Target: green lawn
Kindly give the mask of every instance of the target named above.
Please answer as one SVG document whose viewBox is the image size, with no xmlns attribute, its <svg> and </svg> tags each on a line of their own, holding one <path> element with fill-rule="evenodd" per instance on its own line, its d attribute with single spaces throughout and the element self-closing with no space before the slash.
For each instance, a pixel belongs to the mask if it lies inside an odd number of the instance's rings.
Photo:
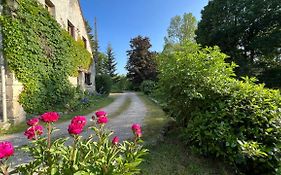
<svg viewBox="0 0 281 175">
<path fill-rule="evenodd" d="M 58 122 L 58 123 L 70 120 L 73 117 L 77 115 L 86 115 L 98 109 L 106 106 L 113 102 L 116 97 L 97 97 L 91 104 L 90 106 L 85 109 L 83 109 L 69 113 L 70 114 L 63 114 L 60 118 Z M 0 130 L 0 135 L 6 135 L 11 134 L 18 133 L 22 132 L 26 130 L 27 126 L 25 122 L 21 123 L 10 127 L 10 129 L 6 130 Z"/>
<path fill-rule="evenodd" d="M 145 157 L 145 161 L 141 164 L 142 174 L 145 175 L 231 175 L 231 173 L 227 172 L 227 168 L 220 162 L 216 160 L 208 159 L 202 157 L 191 153 L 186 145 L 179 139 L 180 131 L 176 126 L 175 122 L 168 118 L 158 105 L 153 102 L 144 95 L 139 92 L 139 96 L 145 103 L 148 110 L 148 115 L 144 121 L 146 126 L 143 129 L 144 140 L 148 149 L 149 149 L 150 153 Z M 162 139 L 159 135 L 165 125 L 166 130 L 165 135 Z"/>
</svg>

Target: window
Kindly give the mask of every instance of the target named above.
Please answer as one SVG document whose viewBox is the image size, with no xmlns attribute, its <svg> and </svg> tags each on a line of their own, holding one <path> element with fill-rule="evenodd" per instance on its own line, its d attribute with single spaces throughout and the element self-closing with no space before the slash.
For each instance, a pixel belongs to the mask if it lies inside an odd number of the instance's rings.
<svg viewBox="0 0 281 175">
<path fill-rule="evenodd" d="M 68 20 L 68 31 L 71 36 L 75 39 L 75 28 L 73 24 Z"/>
<path fill-rule="evenodd" d="M 91 73 L 85 73 L 85 84 L 90 85 L 92 85 L 91 80 Z"/>
<path fill-rule="evenodd" d="M 49 0 L 45 0 L 45 9 L 48 10 L 50 14 L 54 17 L 55 17 L 55 7 L 53 3 Z"/>
<path fill-rule="evenodd" d="M 83 37 L 82 37 L 84 45 L 84 48 L 87 49 L 87 40 Z"/>
</svg>

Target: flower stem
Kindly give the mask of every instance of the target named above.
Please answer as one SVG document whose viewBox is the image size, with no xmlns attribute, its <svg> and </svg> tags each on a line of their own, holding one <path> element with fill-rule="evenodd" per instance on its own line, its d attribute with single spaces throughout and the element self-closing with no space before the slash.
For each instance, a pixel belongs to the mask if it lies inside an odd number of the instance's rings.
<svg viewBox="0 0 281 175">
<path fill-rule="evenodd" d="M 49 150 L 51 146 L 51 131 L 52 127 L 51 129 L 51 123 L 48 123 L 48 141 L 47 139 L 48 145 Z"/>
<path fill-rule="evenodd" d="M 37 131 L 35 130 L 35 126 L 31 126 L 33 127 L 34 135 L 35 140 L 38 140 Z"/>
</svg>

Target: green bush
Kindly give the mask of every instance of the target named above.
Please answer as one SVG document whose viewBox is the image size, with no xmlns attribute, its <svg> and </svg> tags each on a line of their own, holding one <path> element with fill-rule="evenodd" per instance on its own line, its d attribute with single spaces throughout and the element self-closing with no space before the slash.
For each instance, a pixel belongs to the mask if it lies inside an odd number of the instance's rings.
<svg viewBox="0 0 281 175">
<path fill-rule="evenodd" d="M 141 83 L 140 88 L 141 90 L 144 94 L 149 95 L 152 93 L 156 86 L 156 83 L 153 81 L 149 80 L 145 80 Z"/>
<path fill-rule="evenodd" d="M 109 95 L 110 92 L 112 87 L 112 80 L 110 76 L 105 74 L 101 75 L 97 75 L 96 78 L 96 89 L 99 94 L 104 95 Z"/>
<path fill-rule="evenodd" d="M 126 76 L 124 76 L 120 75 L 122 76 L 117 76 L 114 81 L 111 92 L 124 92 L 125 90 L 129 90 L 129 86 L 130 82 L 127 80 Z"/>
<path fill-rule="evenodd" d="M 183 135 L 189 145 L 192 145 L 195 151 L 206 156 L 213 156 L 223 158 L 228 161 L 241 172 L 247 174 L 275 174 L 280 162 L 281 153 L 280 149 L 281 145 L 281 96 L 279 90 L 271 90 L 263 87 L 265 85 L 256 85 L 253 79 L 246 78 L 242 81 L 238 81 L 234 77 L 233 69 L 236 65 L 223 62 L 227 56 L 220 52 L 219 48 L 202 48 L 198 45 L 189 43 L 170 53 L 166 53 L 162 55 L 159 61 L 159 69 L 160 73 L 159 80 L 159 91 L 162 95 L 162 100 L 173 117 L 185 127 Z"/>
</svg>

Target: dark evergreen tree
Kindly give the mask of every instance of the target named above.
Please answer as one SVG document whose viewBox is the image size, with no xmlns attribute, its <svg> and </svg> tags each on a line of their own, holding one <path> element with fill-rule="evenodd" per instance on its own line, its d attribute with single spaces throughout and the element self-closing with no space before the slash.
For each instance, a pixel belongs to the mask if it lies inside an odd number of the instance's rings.
<svg viewBox="0 0 281 175">
<path fill-rule="evenodd" d="M 281 5 L 280 0 L 211 0 L 202 12 L 202 19 L 198 25 L 198 29 L 196 33 L 197 37 L 197 42 L 203 45 L 208 46 L 218 45 L 222 51 L 226 53 L 230 56 L 229 61 L 235 61 L 239 66 L 236 71 L 238 76 L 253 75 L 273 86 L 281 86 L 281 76 L 275 75 L 275 80 L 272 79 L 272 76 L 276 70 L 280 70 L 281 38 Z"/>
<path fill-rule="evenodd" d="M 116 65 L 117 65 L 114 54 L 113 50 L 111 45 L 109 44 L 107 48 L 107 54 L 106 52 L 107 60 L 107 69 L 108 73 L 113 80 L 115 79 L 117 75 L 116 72 Z"/>
<path fill-rule="evenodd" d="M 101 52 L 98 52 L 98 54 L 96 68 L 97 75 L 107 75 L 109 74 L 108 69 L 108 62 L 107 55 Z"/>
<path fill-rule="evenodd" d="M 127 76 L 128 78 L 132 83 L 135 88 L 139 88 L 140 84 L 145 80 L 155 80 L 157 75 L 156 68 L 155 56 L 155 52 L 152 52 L 149 50 L 151 47 L 150 41 L 148 37 L 147 37 L 138 36 L 130 40 L 130 46 L 131 50 L 128 50 L 127 53 L 128 59 L 126 67 L 125 67 L 128 71 Z"/>
</svg>

